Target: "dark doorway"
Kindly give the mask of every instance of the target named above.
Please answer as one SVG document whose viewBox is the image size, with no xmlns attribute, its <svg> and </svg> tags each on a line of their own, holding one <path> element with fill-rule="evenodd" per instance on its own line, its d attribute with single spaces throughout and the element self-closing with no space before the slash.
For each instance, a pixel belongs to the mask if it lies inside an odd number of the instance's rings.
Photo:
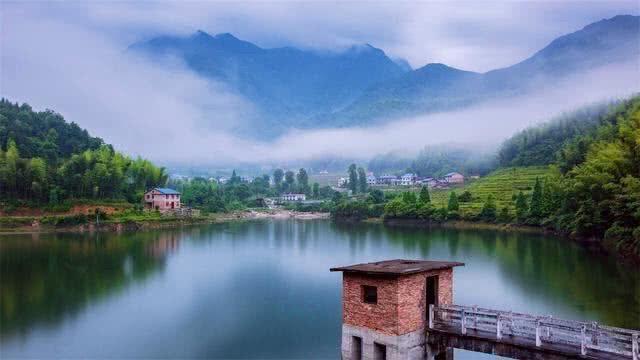
<svg viewBox="0 0 640 360">
<path fill-rule="evenodd" d="M 353 335 L 352 340 L 351 349 L 352 359 L 357 360 L 362 360 L 362 340 L 360 337 L 354 336 Z"/>
<path fill-rule="evenodd" d="M 426 306 L 427 320 L 429 320 L 429 305 L 432 304 L 437 307 L 438 303 L 438 276 L 428 276 L 426 284 Z"/>
<path fill-rule="evenodd" d="M 381 344 L 374 342 L 374 354 L 373 359 L 376 360 L 386 360 L 386 345 Z"/>
</svg>

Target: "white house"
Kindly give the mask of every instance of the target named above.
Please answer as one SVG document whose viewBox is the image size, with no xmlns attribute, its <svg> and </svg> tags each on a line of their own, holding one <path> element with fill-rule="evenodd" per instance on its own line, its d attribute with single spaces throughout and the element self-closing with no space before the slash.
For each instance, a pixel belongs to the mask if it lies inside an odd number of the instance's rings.
<svg viewBox="0 0 640 360">
<path fill-rule="evenodd" d="M 288 202 L 293 201 L 306 201 L 306 196 L 305 194 L 295 193 L 287 193 L 281 195 L 280 200 L 284 202 L 284 201 Z"/>
<path fill-rule="evenodd" d="M 347 185 L 348 181 L 348 179 L 344 177 L 342 177 L 338 179 L 338 187 L 345 187 Z"/>
<path fill-rule="evenodd" d="M 418 177 L 414 174 L 412 173 L 403 174 L 400 180 L 401 185 L 406 186 L 410 186 L 414 185 L 417 178 Z"/>
<path fill-rule="evenodd" d="M 444 179 L 447 183 L 454 184 L 464 183 L 464 176 L 461 174 L 456 172 L 452 172 L 447 174 L 444 176 Z"/>
<path fill-rule="evenodd" d="M 383 175 L 379 177 L 378 176 L 377 182 L 378 184 L 387 185 L 397 185 L 400 181 L 396 176 L 390 175 Z"/>
<path fill-rule="evenodd" d="M 372 174 L 368 175 L 367 176 L 367 184 L 370 186 L 376 185 L 377 183 L 377 178 Z"/>
</svg>

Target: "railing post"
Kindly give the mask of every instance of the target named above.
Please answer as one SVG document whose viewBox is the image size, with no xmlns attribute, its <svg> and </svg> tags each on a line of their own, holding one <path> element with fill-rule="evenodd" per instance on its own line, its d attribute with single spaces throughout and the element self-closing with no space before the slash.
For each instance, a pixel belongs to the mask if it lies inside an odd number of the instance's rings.
<svg viewBox="0 0 640 360">
<path fill-rule="evenodd" d="M 462 309 L 461 312 L 461 332 L 464 336 L 466 333 L 466 322 L 465 309 Z"/>
<path fill-rule="evenodd" d="M 586 340 L 586 325 L 583 324 L 581 330 L 581 354 L 582 356 L 586 356 L 587 352 L 586 345 L 587 338 Z"/>
<path fill-rule="evenodd" d="M 429 304 L 429 328 L 432 329 L 434 328 L 434 304 Z"/>
<path fill-rule="evenodd" d="M 591 341 L 593 345 L 598 345 L 598 327 L 599 327 L 597 322 L 593 322 L 592 324 L 593 330 Z"/>
<path fill-rule="evenodd" d="M 640 345 L 638 337 L 638 334 L 633 333 L 635 334 L 632 334 L 632 356 L 633 360 L 640 360 Z"/>
<path fill-rule="evenodd" d="M 541 345 L 541 322 L 539 318 L 536 320 L 535 339 L 536 343 L 536 347 L 540 347 Z"/>
<path fill-rule="evenodd" d="M 473 328 L 477 330 L 478 311 L 477 309 L 478 309 L 477 305 L 474 305 L 473 309 L 474 311 L 474 317 Z"/>
<path fill-rule="evenodd" d="M 501 314 L 499 314 L 497 315 L 496 326 L 496 338 L 499 340 L 503 339 L 502 338 L 501 319 Z"/>
</svg>

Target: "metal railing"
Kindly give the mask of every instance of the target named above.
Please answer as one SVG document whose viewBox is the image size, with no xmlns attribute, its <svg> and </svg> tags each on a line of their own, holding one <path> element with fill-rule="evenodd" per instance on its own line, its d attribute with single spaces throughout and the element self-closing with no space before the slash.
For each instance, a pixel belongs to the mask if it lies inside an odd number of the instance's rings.
<svg viewBox="0 0 640 360">
<path fill-rule="evenodd" d="M 593 351 L 612 354 L 635 360 L 640 360 L 640 331 L 631 330 L 601 325 L 596 322 L 587 322 L 559 319 L 549 316 L 535 316 L 527 314 L 494 310 L 473 306 L 443 305 L 437 306 L 429 305 L 429 328 L 446 332 L 454 331 L 459 334 L 465 335 L 472 329 L 474 336 L 480 336 L 498 342 L 507 340 L 511 342 L 530 343 L 536 347 L 559 345 L 570 349 L 575 347 L 575 354 L 587 355 L 589 351 Z"/>
</svg>

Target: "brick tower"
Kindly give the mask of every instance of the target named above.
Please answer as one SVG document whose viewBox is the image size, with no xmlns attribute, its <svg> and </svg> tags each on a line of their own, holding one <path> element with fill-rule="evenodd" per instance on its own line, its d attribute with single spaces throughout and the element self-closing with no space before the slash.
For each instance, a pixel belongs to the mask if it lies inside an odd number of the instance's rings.
<svg viewBox="0 0 640 360">
<path fill-rule="evenodd" d="M 457 262 L 411 260 L 396 259 L 392 260 L 332 268 L 329 270 L 343 272 L 343 319 L 341 352 L 343 360 L 356 360 L 363 359 L 370 360 L 423 359 L 425 355 L 425 330 L 428 324 L 428 304 L 451 304 L 453 300 L 453 267 L 465 265 Z"/>
</svg>

